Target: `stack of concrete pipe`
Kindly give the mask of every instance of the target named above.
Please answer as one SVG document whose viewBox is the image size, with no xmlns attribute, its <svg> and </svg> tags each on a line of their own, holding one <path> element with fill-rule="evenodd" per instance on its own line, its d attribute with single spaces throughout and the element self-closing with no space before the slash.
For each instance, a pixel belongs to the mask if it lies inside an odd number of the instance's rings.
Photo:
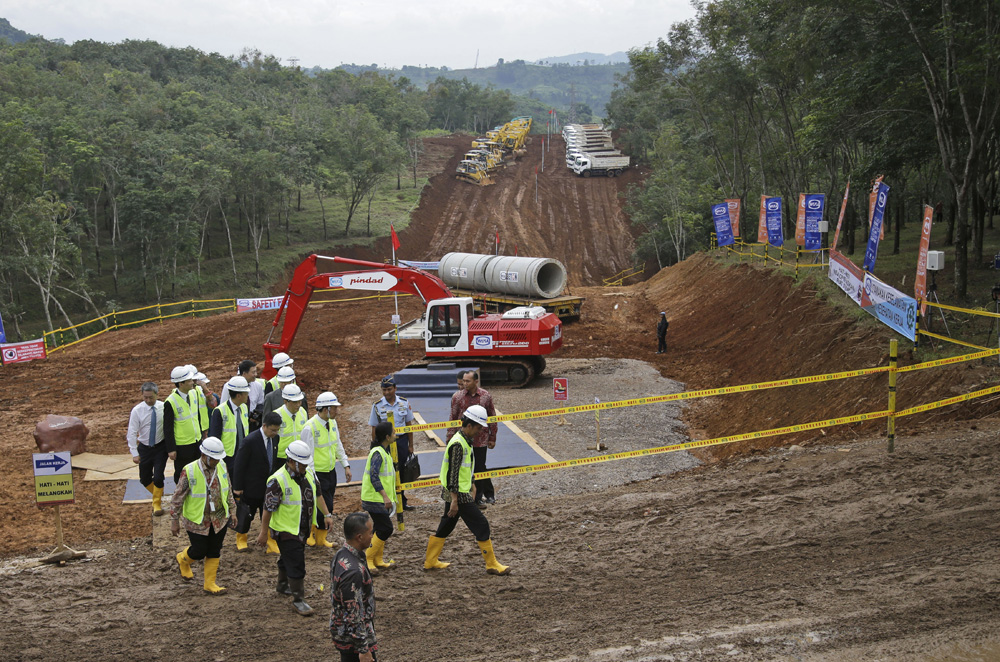
<svg viewBox="0 0 1000 662">
<path fill-rule="evenodd" d="M 472 291 L 501 293 L 527 297 L 548 299 L 561 296 L 566 283 L 566 269 L 562 263 L 555 259 L 462 253 L 453 252 L 442 256 L 439 266 L 439 276 L 448 286 Z"/>
</svg>

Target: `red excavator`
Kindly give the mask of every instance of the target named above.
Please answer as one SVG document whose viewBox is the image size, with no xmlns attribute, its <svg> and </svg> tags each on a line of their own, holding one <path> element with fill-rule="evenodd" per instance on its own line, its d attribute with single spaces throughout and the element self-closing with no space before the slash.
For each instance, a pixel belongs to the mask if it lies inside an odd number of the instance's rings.
<svg viewBox="0 0 1000 662">
<path fill-rule="evenodd" d="M 520 307 L 498 314 L 474 315 L 472 298 L 454 296 L 440 278 L 421 269 L 336 257 L 313 255 L 307 257 L 296 269 L 275 317 L 268 339 L 264 344 L 265 358 L 264 379 L 273 376 L 272 357 L 276 352 L 289 352 L 297 330 L 314 289 L 338 289 L 409 293 L 420 297 L 426 305 L 425 359 L 409 367 L 418 367 L 440 362 L 479 367 L 483 383 L 524 387 L 545 368 L 544 356 L 557 350 L 562 345 L 562 324 L 557 316 L 539 307 Z M 328 260 L 340 265 L 348 265 L 356 270 L 318 273 L 317 260 Z M 285 318 L 279 342 L 270 341 L 284 314 Z"/>
</svg>

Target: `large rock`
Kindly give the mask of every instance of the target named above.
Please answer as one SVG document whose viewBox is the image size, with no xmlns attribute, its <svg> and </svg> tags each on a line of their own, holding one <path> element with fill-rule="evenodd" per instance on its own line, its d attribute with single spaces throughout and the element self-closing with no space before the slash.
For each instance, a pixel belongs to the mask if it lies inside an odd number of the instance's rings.
<svg viewBox="0 0 1000 662">
<path fill-rule="evenodd" d="M 69 451 L 73 455 L 86 452 L 86 440 L 89 430 L 82 419 L 76 417 L 53 415 L 49 414 L 44 420 L 37 423 L 33 434 L 39 451 L 44 453 Z"/>
</svg>

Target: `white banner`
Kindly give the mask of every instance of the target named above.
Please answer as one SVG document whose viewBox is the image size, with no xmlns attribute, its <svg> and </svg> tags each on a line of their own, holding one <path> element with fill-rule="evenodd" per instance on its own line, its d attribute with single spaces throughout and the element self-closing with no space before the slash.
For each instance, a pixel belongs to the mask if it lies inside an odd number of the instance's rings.
<svg viewBox="0 0 1000 662">
<path fill-rule="evenodd" d="M 237 312 L 246 312 L 268 310 L 278 310 L 284 297 L 280 296 L 279 297 L 259 298 L 251 298 L 237 299 Z"/>
<path fill-rule="evenodd" d="M 859 270 L 852 262 L 837 251 L 830 250 L 829 278 L 852 299 L 860 306 L 863 289 L 862 276 L 858 274 Z"/>
<path fill-rule="evenodd" d="M 357 290 L 382 291 L 390 291 L 398 282 L 396 277 L 386 271 L 373 271 L 354 274 L 346 274 L 342 276 L 330 276 L 329 281 L 329 287 Z"/>
</svg>

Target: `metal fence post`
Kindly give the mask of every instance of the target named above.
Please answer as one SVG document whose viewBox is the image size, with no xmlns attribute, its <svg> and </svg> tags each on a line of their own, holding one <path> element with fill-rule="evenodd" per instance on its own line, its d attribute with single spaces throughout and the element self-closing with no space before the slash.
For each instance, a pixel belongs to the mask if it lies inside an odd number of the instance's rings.
<svg viewBox="0 0 1000 662">
<path fill-rule="evenodd" d="M 888 397 L 888 407 L 889 415 L 887 419 L 888 453 L 894 453 L 895 427 L 896 395 L 897 373 L 898 345 L 898 340 L 890 340 L 889 382 Z"/>
</svg>

